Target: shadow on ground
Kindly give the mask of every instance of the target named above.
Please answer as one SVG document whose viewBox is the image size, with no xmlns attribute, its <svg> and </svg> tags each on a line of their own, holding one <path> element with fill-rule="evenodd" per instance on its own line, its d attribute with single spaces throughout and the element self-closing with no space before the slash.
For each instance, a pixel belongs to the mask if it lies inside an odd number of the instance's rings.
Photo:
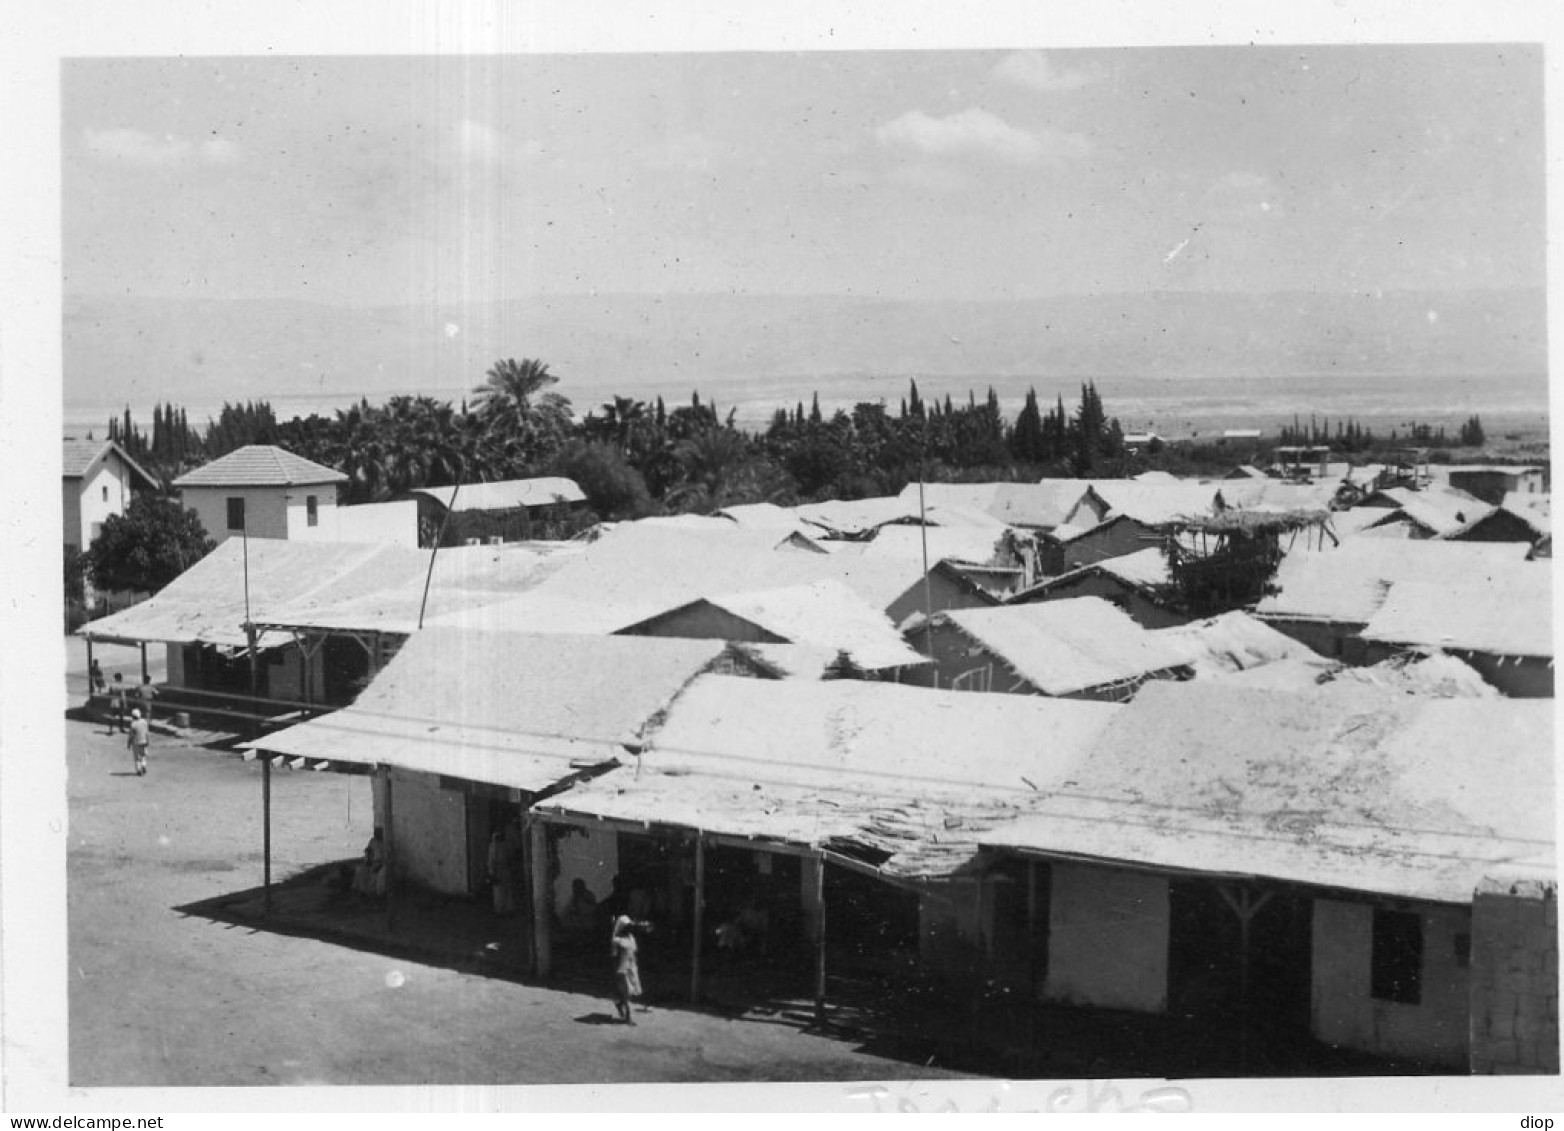
<svg viewBox="0 0 1564 1131">
<path fill-rule="evenodd" d="M 1028 1012 L 1018 1000 L 993 1002 L 912 993 L 884 978 L 839 974 L 828 980 L 825 1016 L 817 1016 L 807 974 L 785 970 L 719 967 L 703 974 L 701 1001 L 693 1004 L 688 997 L 688 959 L 673 939 L 654 939 L 642 967 L 647 1002 L 659 1009 L 686 1011 L 757 1024 L 773 1024 L 852 1045 L 856 1051 L 918 1067 L 1012 1079 L 1281 1077 L 1438 1074 L 1447 1071 L 1430 1065 L 1365 1057 L 1308 1041 L 1279 1044 L 1248 1039 L 1235 1024 L 1195 1024 L 1188 1019 L 1099 1009 L 1040 1007 Z M 320 940 L 367 952 L 457 971 L 567 991 L 608 996 L 607 953 L 586 944 L 557 946 L 551 977 L 534 978 L 523 918 L 498 916 L 480 902 L 415 892 L 399 897 L 395 905 L 351 891 L 352 861 L 338 861 L 308 869 L 272 885 L 269 910 L 264 888 L 252 888 L 179 906 L 176 912 L 245 929 Z M 619 1025 L 617 1016 L 595 1010 L 573 1019 L 583 1025 Z"/>
</svg>

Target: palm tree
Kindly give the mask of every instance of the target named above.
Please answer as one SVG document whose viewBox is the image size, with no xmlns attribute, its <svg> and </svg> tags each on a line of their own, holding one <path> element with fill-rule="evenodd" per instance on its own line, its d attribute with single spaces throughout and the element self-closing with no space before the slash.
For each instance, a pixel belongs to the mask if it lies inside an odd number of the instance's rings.
<svg viewBox="0 0 1564 1131">
<path fill-rule="evenodd" d="M 669 497 L 672 505 L 680 505 L 691 510 L 706 510 L 722 505 L 725 500 L 724 487 L 749 458 L 748 442 L 743 435 L 731 429 L 712 428 L 680 441 L 673 446 L 673 456 L 683 470 L 684 480 Z"/>
<path fill-rule="evenodd" d="M 558 382 L 558 378 L 548 372 L 547 365 L 532 359 L 497 361 L 489 370 L 486 383 L 475 389 L 475 413 L 491 433 L 498 432 L 502 440 L 518 439 L 528 463 L 541 464 L 568 438 L 571 426 L 570 401 L 560 394 L 545 391 Z"/>
</svg>

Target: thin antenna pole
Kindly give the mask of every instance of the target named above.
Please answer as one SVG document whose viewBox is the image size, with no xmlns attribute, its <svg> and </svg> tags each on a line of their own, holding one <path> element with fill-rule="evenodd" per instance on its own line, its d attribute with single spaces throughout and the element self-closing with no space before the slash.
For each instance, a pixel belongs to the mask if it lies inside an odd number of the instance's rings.
<svg viewBox="0 0 1564 1131">
<path fill-rule="evenodd" d="M 919 496 L 920 538 L 922 554 L 923 583 L 925 600 L 925 642 L 930 660 L 933 660 L 932 605 L 932 593 L 929 569 L 925 497 L 927 427 L 928 413 L 924 405 L 920 435 Z"/>
<path fill-rule="evenodd" d="M 248 514 L 243 512 L 241 527 L 246 642 L 249 654 L 250 693 L 252 705 L 257 704 L 259 698 L 258 675 L 258 637 L 251 611 L 248 563 Z M 271 857 L 270 783 L 271 759 L 262 757 L 263 842 L 263 909 L 266 916 L 272 912 Z M 258 736 L 260 728 L 258 715 L 252 722 L 252 737 Z"/>
<path fill-rule="evenodd" d="M 465 468 L 464 466 L 455 485 L 446 511 L 442 519 L 440 527 L 431 550 L 431 554 L 421 601 L 417 627 L 421 630 L 423 623 L 437 552 L 444 538 L 451 515 L 454 511 L 457 497 L 464 476 Z"/>
</svg>

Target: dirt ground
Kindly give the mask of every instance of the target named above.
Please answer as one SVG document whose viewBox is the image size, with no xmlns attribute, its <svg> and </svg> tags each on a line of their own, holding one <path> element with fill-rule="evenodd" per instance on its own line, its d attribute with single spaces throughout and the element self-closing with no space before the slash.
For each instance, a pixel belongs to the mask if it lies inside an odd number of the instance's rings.
<svg viewBox="0 0 1564 1131">
<path fill-rule="evenodd" d="M 396 959 L 364 949 L 217 921 L 178 908 L 257 886 L 262 874 L 260 765 L 164 737 L 154 742 L 148 777 L 134 777 L 123 736 L 106 734 L 103 726 L 72 720 L 67 725 L 70 814 L 68 881 L 70 1083 L 75 1086 L 217 1086 L 357 1084 L 490 1085 L 545 1083 L 889 1080 L 949 1076 L 938 1069 L 872 1054 L 852 1041 L 806 1032 L 794 1024 L 737 1019 L 684 1008 L 655 1009 L 633 1029 L 607 1023 L 613 1011 L 605 998 Z M 273 869 L 278 880 L 321 862 L 356 857 L 371 827 L 368 779 L 319 772 L 273 772 Z"/>
</svg>

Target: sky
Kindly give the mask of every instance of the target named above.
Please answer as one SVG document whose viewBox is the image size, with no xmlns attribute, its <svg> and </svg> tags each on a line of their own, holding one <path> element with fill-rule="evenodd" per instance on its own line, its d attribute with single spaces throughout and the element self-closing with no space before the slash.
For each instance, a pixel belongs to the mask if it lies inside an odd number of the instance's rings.
<svg viewBox="0 0 1564 1131">
<path fill-rule="evenodd" d="M 308 300 L 358 306 L 496 301 L 547 293 L 714 293 L 846 295 L 895 299 L 992 300 L 1162 290 L 1355 292 L 1541 287 L 1545 268 L 1542 49 L 1537 45 L 1291 46 L 983 51 L 719 52 L 706 54 L 66 59 L 61 72 L 63 294 Z"/>
</svg>

